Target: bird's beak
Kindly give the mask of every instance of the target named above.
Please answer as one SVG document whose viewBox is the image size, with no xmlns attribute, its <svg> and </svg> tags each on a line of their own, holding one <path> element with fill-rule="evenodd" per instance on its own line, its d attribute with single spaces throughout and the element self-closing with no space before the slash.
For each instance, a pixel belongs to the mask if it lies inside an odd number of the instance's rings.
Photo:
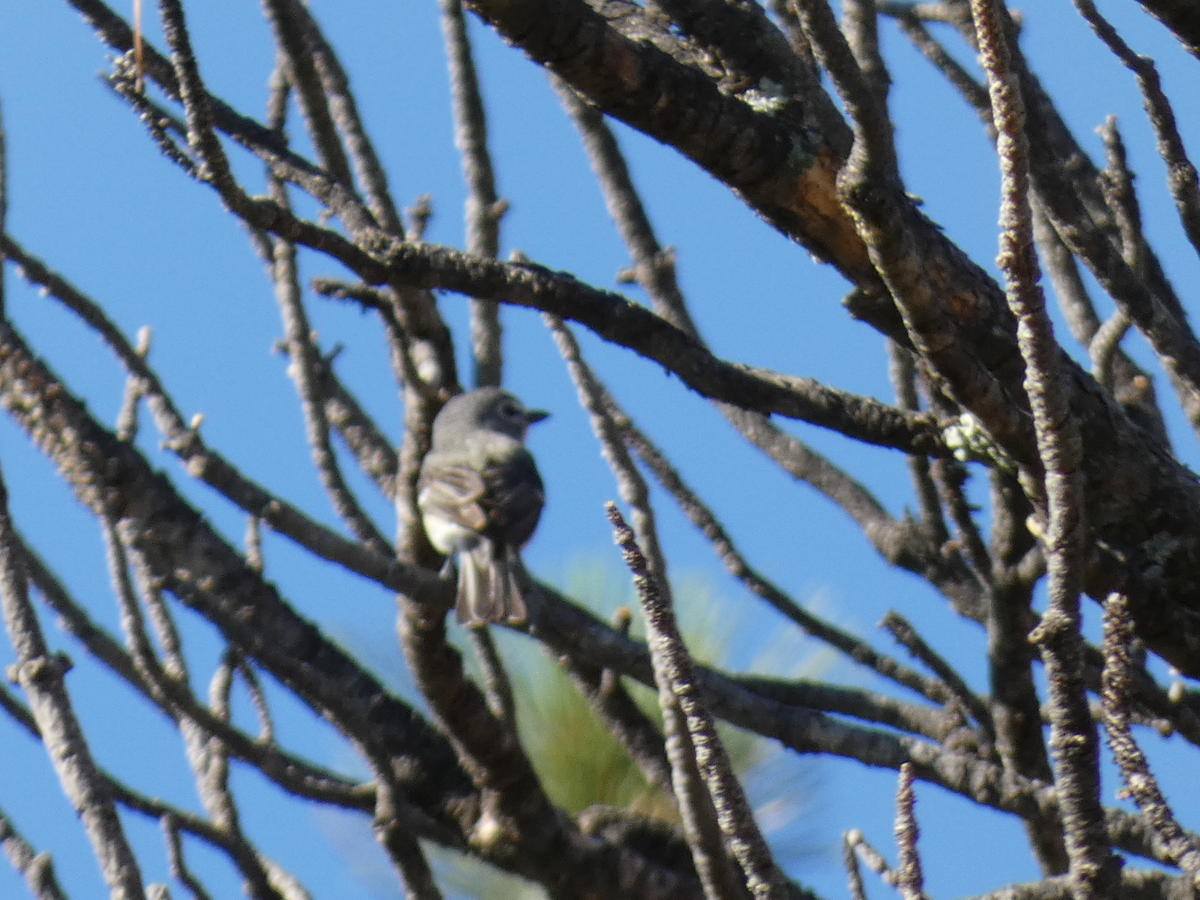
<svg viewBox="0 0 1200 900">
<path fill-rule="evenodd" d="M 536 410 L 525 410 L 525 417 L 527 424 L 532 424 L 543 421 L 551 415 L 548 411 L 534 409 Z"/>
</svg>

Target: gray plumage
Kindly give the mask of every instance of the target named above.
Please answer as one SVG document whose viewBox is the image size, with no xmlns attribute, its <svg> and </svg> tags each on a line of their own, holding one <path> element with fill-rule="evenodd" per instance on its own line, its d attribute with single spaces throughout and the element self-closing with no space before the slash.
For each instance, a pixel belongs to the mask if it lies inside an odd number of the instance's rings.
<svg viewBox="0 0 1200 900">
<path fill-rule="evenodd" d="M 533 536 L 544 502 L 543 485 L 533 458 L 523 444 L 527 427 L 549 415 L 541 410 L 527 410 L 515 396 L 491 386 L 462 394 L 448 401 L 433 422 L 431 449 L 423 462 L 418 482 L 418 504 L 427 536 L 436 550 L 454 558 L 458 571 L 457 617 L 460 624 L 477 625 L 490 622 L 521 623 L 528 617 L 522 591 L 527 581 L 517 551 Z"/>
</svg>

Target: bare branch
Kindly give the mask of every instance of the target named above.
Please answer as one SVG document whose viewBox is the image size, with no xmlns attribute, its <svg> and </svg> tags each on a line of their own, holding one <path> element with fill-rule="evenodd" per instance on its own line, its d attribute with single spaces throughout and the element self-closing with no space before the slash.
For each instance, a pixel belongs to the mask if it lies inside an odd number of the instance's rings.
<svg viewBox="0 0 1200 900">
<path fill-rule="evenodd" d="M 714 514 L 676 472 L 655 445 L 628 418 L 611 397 L 606 395 L 605 407 L 623 439 L 664 488 L 673 496 L 686 516 L 706 537 L 730 574 L 809 634 L 839 650 L 860 664 L 870 667 L 879 674 L 937 702 L 944 702 L 948 697 L 942 686 L 886 655 L 876 651 L 865 642 L 806 611 L 783 591 L 751 567 Z"/>
<path fill-rule="evenodd" d="M 1009 65 L 1009 41 L 1013 30 L 1005 12 L 994 0 L 971 0 L 977 39 L 991 97 L 1002 179 L 999 266 L 1004 273 L 1009 303 L 1018 321 L 1018 338 L 1027 368 L 1025 384 L 1033 414 L 1039 453 L 1044 469 L 1044 492 L 1049 522 L 1046 534 L 1049 606 L 1032 638 L 1039 644 L 1049 684 L 1052 752 L 1073 886 L 1080 900 L 1110 896 L 1119 878 L 1119 864 L 1111 852 L 1099 800 L 1099 773 L 1095 731 L 1080 673 L 1083 641 L 1080 631 L 1079 595 L 1087 526 L 1082 519 L 1081 438 L 1068 410 L 1068 397 L 1061 389 L 1060 354 L 1037 280 L 1040 274 L 1033 246 L 1033 232 L 1029 200 L 1029 160 L 1024 108 L 1018 80 Z"/>
<path fill-rule="evenodd" d="M 864 276 L 867 270 L 865 255 L 851 224 L 834 201 L 835 153 L 829 148 L 846 146 L 846 131 L 833 107 L 812 76 L 806 78 L 807 89 L 778 116 L 759 113 L 737 96 L 726 95 L 697 65 L 701 58 L 639 9 L 624 5 L 622 15 L 609 18 L 579 0 L 543 0 L 517 8 L 494 0 L 480 0 L 467 4 L 495 29 L 611 115 L 673 147 L 736 189 L 767 219 L 799 239 L 822 259 L 833 259 Z M 774 28 L 753 4 L 745 4 L 744 15 L 767 25 L 748 33 L 767 34 Z M 783 85 L 788 79 L 780 73 L 770 80 Z"/>
<path fill-rule="evenodd" d="M 4 126 L 3 109 L 0 105 L 0 237 L 7 233 L 7 216 L 9 187 L 8 182 L 7 144 L 7 137 Z M 4 281 L 2 274 L 5 257 L 3 244 L 0 244 L 0 317 L 7 317 Z"/>
<path fill-rule="evenodd" d="M 674 701 L 685 717 L 695 751 L 695 759 L 712 799 L 721 829 L 741 867 L 749 890 L 757 898 L 784 898 L 787 894 L 783 879 L 755 822 L 751 811 L 715 729 L 715 723 L 700 699 L 690 659 L 676 625 L 673 612 L 660 593 L 656 576 L 651 572 L 630 528 L 626 524 L 614 504 L 608 503 L 606 509 L 620 548 L 633 577 L 647 622 L 656 674 L 665 705 Z"/>
<path fill-rule="evenodd" d="M 203 885 L 186 864 L 184 857 L 179 825 L 178 821 L 173 816 L 164 816 L 162 820 L 162 826 L 168 851 L 168 859 L 172 877 L 185 886 L 195 900 L 211 900 L 211 896 L 205 889 Z"/>
<path fill-rule="evenodd" d="M 1048 219 L 1043 205 L 1038 201 L 1034 206 L 1034 225 L 1035 237 L 1059 301 L 1075 339 L 1088 348 L 1100 324 L 1079 274 L 1074 257 Z M 977 113 L 994 141 L 995 133 L 987 91 L 933 38 L 913 13 L 914 7 L 903 4 L 897 11 L 899 26 L 918 49 L 947 79 Z M 1143 371 L 1122 352 L 1118 352 L 1115 361 L 1117 380 L 1116 396 L 1128 410 L 1134 411 L 1138 422 L 1147 426 L 1167 446 L 1165 428 L 1155 400 L 1153 386 Z M 961 15 L 947 19 L 961 29 L 971 29 L 969 20 L 964 27 Z M 1073 159 L 1084 159 L 1076 147 L 1062 150 Z"/>
<path fill-rule="evenodd" d="M 915 794 L 913 790 L 913 775 L 911 765 L 907 764 L 900 767 L 896 801 L 895 829 L 899 858 L 896 874 L 897 886 L 903 900 L 925 900 L 924 879 L 918 848 L 919 830 L 915 817 Z"/>
<path fill-rule="evenodd" d="M 465 212 L 467 253 L 492 258 L 499 256 L 499 220 L 505 209 L 497 195 L 493 168 L 487 145 L 486 119 L 461 0 L 440 0 L 439 6 L 450 74 L 452 99 L 455 121 L 455 138 L 468 190 Z M 502 359 L 501 328 L 498 303 L 488 300 L 471 300 L 471 344 L 475 365 L 474 386 L 498 386 L 501 382 Z"/>
<path fill-rule="evenodd" d="M 400 564 L 393 557 L 349 541 L 305 515 L 301 510 L 242 475 L 225 458 L 205 444 L 198 430 L 192 427 L 172 401 L 155 372 L 104 313 L 100 306 L 13 242 L 7 239 L 4 245 L 30 282 L 40 285 L 98 333 L 130 374 L 144 382 L 148 405 L 169 449 L 187 464 L 188 473 L 206 482 L 248 513 L 256 517 L 325 560 L 342 565 L 393 590 L 424 596 L 446 588 L 432 574 Z M 365 438 L 371 447 L 379 449 L 379 439 Z"/>
<path fill-rule="evenodd" d="M 940 496 L 941 504 L 947 511 L 954 526 L 956 539 L 964 559 L 979 582 L 981 592 L 989 593 L 994 589 L 993 564 L 987 547 L 973 517 L 973 510 L 963 489 L 968 477 L 967 469 L 955 460 L 935 460 L 930 468 L 934 483 Z"/>
<path fill-rule="evenodd" d="M 197 702 L 195 697 L 173 680 L 160 680 L 159 685 L 166 693 L 155 694 L 143 683 L 133 662 L 114 640 L 90 619 L 43 563 L 27 546 L 23 546 L 24 562 L 31 581 L 47 604 L 60 618 L 66 631 L 79 640 L 89 653 L 174 719 L 182 713 L 219 738 L 230 751 L 293 794 L 350 809 L 369 807 L 370 797 L 365 799 L 361 786 L 276 747 L 252 740 Z M 23 708 L 14 708 L 7 692 L 0 692 L 0 697 L 12 717 L 38 737 L 37 725 Z"/>
<path fill-rule="evenodd" d="M 322 167 L 335 180 L 349 190 L 355 190 L 349 163 L 334 125 L 329 100 L 301 26 L 300 19 L 308 17 L 298 4 L 285 0 L 267 0 L 263 7 L 273 31 L 278 50 L 279 69 L 293 88 L 312 143 Z M 172 44 L 173 55 L 178 58 L 179 49 Z M 179 79 L 182 86 L 187 84 L 187 77 Z M 177 78 L 180 71 L 176 62 Z"/>
<path fill-rule="evenodd" d="M 889 611 L 881 623 L 895 638 L 936 675 L 949 695 L 967 712 L 975 719 L 989 744 L 994 743 L 995 733 L 989 710 L 979 697 L 968 687 L 960 675 L 925 642 L 906 619 L 894 611 Z"/>
<path fill-rule="evenodd" d="M 941 552 L 941 541 L 927 542 L 905 523 L 896 522 L 869 491 L 825 457 L 758 414 L 720 401 L 716 406 L 739 432 L 792 476 L 809 484 L 843 509 L 862 527 L 866 536 L 889 563 L 902 566 L 926 576 L 964 608 L 972 602 L 956 582 L 954 567 L 947 564 Z M 559 79 L 554 79 L 555 90 L 581 135 L 610 213 L 633 261 L 635 277 L 650 298 L 657 314 L 697 340 L 701 339 L 677 282 L 673 252 L 660 246 L 616 140 L 600 115 Z M 917 413 L 916 403 L 905 408 Z"/>
<path fill-rule="evenodd" d="M 342 476 L 341 469 L 330 441 L 330 426 L 325 414 L 327 398 L 320 392 L 325 380 L 320 377 L 327 369 L 314 342 L 312 331 L 302 300 L 296 248 L 285 240 L 268 241 L 264 250 L 270 253 L 265 259 L 271 274 L 284 326 L 287 351 L 291 362 L 289 373 L 296 385 L 305 419 L 306 431 L 314 463 L 334 509 L 358 540 L 380 555 L 390 555 L 390 545 L 363 510 Z M 276 201 L 286 208 L 287 198 L 283 187 L 276 179 L 270 178 L 270 191 Z"/>
<path fill-rule="evenodd" d="M 1134 870 L 1126 869 L 1121 872 L 1121 884 L 1117 896 L 1123 900 L 1138 900 L 1142 898 L 1185 898 L 1192 889 L 1187 878 L 1168 875 L 1160 871 Z M 1008 885 L 999 891 L 974 897 L 967 900 L 1071 900 L 1074 896 L 1070 879 L 1065 878 L 1049 878 L 1039 882 Z"/>
<path fill-rule="evenodd" d="M 161 0 L 165 53 L 100 0 L 63 0 L 82 13 L 113 60 L 103 83 L 167 161 L 219 205 L 268 265 L 316 471 L 337 515 L 331 528 L 244 474 L 167 391 L 162 373 L 176 361 L 149 357 L 149 329 L 134 343 L 114 312 L 80 291 L 10 237 L 13 189 L 0 125 L 0 259 L 85 325 L 124 369 L 124 391 L 91 379 L 92 358 L 70 359 L 76 391 L 43 362 L 64 345 L 35 347 L 0 314 L 0 405 L 101 530 L 120 631 L 105 627 L 18 536 L 0 492 L 0 605 L 20 624 L 14 688 L 0 687 L 0 714 L 84 782 L 66 788 L 101 856 L 128 854 L 119 833 L 96 828 L 134 812 L 163 826 L 175 891 L 206 900 L 212 854 L 254 900 L 310 900 L 306 886 L 256 848 L 241 774 L 273 790 L 367 818 L 407 897 L 440 900 L 427 840 L 528 880 L 555 900 L 742 900 L 751 895 L 814 899 L 777 869 L 714 730 L 718 719 L 799 757 L 822 756 L 899 775 L 894 869 L 855 831 L 843 840 L 850 894 L 862 900 L 864 864 L 904 897 L 922 900 L 935 845 L 916 837 L 915 782 L 1020 821 L 1043 880 L 1009 887 L 1007 900 L 1183 900 L 1200 890 L 1200 839 L 1175 817 L 1134 739 L 1134 729 L 1200 747 L 1200 695 L 1183 680 L 1200 674 L 1200 482 L 1171 448 L 1150 377 L 1131 360 L 1130 327 L 1149 342 L 1189 420 L 1200 429 L 1200 339 L 1148 236 L 1130 165 L 1143 151 L 1106 123 L 1104 170 L 1091 160 L 1024 56 L 1004 0 L 839 1 L 758 0 L 440 0 L 454 133 L 467 190 L 465 248 L 434 244 L 428 196 L 400 215 L 346 71 L 308 0 L 263 0 L 275 65 L 262 114 L 248 115 L 214 93 L 198 23 L 190 33 L 183 0 Z M 490 631 L 470 634 L 483 674 L 468 677 L 446 614 L 453 589 L 417 511 L 417 483 L 436 412 L 457 392 L 463 345 L 438 308 L 468 301 L 477 384 L 501 382 L 501 303 L 544 312 L 631 514 L 632 530 L 610 509 L 651 623 L 649 640 L 631 638 L 627 609 L 609 624 L 542 582 L 528 584 L 529 620 L 512 629 L 552 657 L 651 782 L 676 799 L 670 823 L 620 808 L 557 809 L 515 727 L 519 701 Z M 619 363 L 662 367 L 668 391 L 698 392 L 780 471 L 826 497 L 886 563 L 917 575 L 947 601 L 942 611 L 987 630 L 986 686 L 974 685 L 898 617 L 889 623 L 925 664 L 920 672 L 810 612 L 752 567 L 717 514 L 584 363 L 567 323 L 587 328 Z M 821 356 L 769 371 L 705 343 L 698 297 L 684 296 L 674 248 L 660 243 L 631 172 L 641 172 L 641 140 L 618 143 L 612 120 L 625 123 L 716 178 L 751 212 L 847 280 L 843 308 L 887 339 L 894 404 L 805 377 Z M 480 82 L 489 80 L 497 36 L 548 73 L 583 145 L 631 265 L 617 276 L 645 298 L 626 297 L 519 255 L 500 261 L 498 180 L 512 130 L 485 115 Z M 793 623 L 871 669 L 884 685 L 759 676 L 693 663 L 677 632 L 647 475 L 653 476 L 738 581 Z M 908 77 L 877 20 L 889 16 L 980 117 L 1001 161 L 1002 284 L 927 216 L 900 174 L 908 137 L 889 121 L 890 78 Z M 62 741 L 65 661 L 49 657 L 23 579 L 92 667 L 180 737 L 202 812 L 190 812 L 119 781 Z M 268 576 L 263 523 L 291 542 L 269 568 L 272 579 L 304 578 L 287 555 L 398 606 L 400 643 L 426 714 L 388 692 L 370 670 L 294 609 Z M 1200 252 L 1200 184 L 1152 61 L 1139 57 L 1088 0 L 1075 1 L 1101 42 L 1136 74 L 1185 232 Z M 398 399 L 346 370 L 312 330 L 319 318 L 382 349 L 402 410 L 376 418 Z M 366 783 L 313 764 L 295 740 L 294 715 L 326 723 L 371 773 Z M 387 160 L 449 148 L 447 132 L 411 125 L 410 84 L 400 82 L 382 100 L 406 132 Z M 1095 725 L 1104 721 L 1136 812 L 1101 804 Z M 877 446 L 907 454 L 915 512 L 889 508 L 905 489 L 889 472 L 858 473 L 848 460 Z M 40 900 L 62 898 L 40 881 L 49 868 L 0 813 L 0 842 Z M 1037 247 L 1080 351 L 1057 344 L 1038 289 Z M 350 458 L 395 508 L 396 536 L 385 536 L 345 467 Z M 1081 593 L 1109 600 L 1104 653 L 1081 637 Z M 984 82 L 934 37 L 945 24 L 983 58 Z M 658 689 L 664 724 L 638 708 L 630 680 Z M 757 298 L 723 287 L 705 299 L 751 315 Z M 1142 0 L 1194 51 L 1171 0 Z M 1120 868 L 1116 854 L 1183 870 L 1183 877 Z M 773 415 L 839 432 L 802 441 Z M 306 306 L 299 269 L 312 263 L 314 293 L 339 305 Z M 967 459 L 988 468 L 989 499 L 968 478 Z M 1112 297 L 1093 304 L 1081 264 Z M 84 404 L 120 406 L 113 429 Z M 877 340 L 846 345 L 843 360 L 881 349 Z M 536 108 L 504 86 L 502 110 Z M 443 166 L 402 173 L 419 180 L 442 176 Z M 546 261 L 578 272 L 550 246 Z M 352 36 L 343 15 L 328 35 Z M 654 205 L 677 186 L 655 183 Z M 798 333 L 818 321 L 799 311 Z"/>
<path fill-rule="evenodd" d="M 851 847 L 857 858 L 878 875 L 884 883 L 893 886 L 897 885 L 897 878 L 896 874 L 887 863 L 884 857 L 867 842 L 862 833 L 856 830 L 850 830 L 845 837 L 846 843 Z"/>
<path fill-rule="evenodd" d="M 1196 886 L 1200 888 L 1200 844 L 1182 830 L 1151 772 L 1145 755 L 1133 738 L 1129 718 L 1130 668 L 1135 634 L 1125 598 L 1119 594 L 1111 594 L 1104 604 L 1104 642 L 1105 664 L 1101 697 L 1104 713 L 1104 724 L 1109 744 L 1121 773 L 1127 794 L 1131 795 L 1177 866 L 1184 870 Z"/>
<path fill-rule="evenodd" d="M 842 856 L 843 864 L 847 874 L 848 888 L 851 900 L 866 900 L 866 895 L 854 845 L 851 840 L 852 831 L 843 834 L 842 845 Z"/>
<path fill-rule="evenodd" d="M 723 833 L 730 834 L 721 822 L 718 802 L 701 767 L 701 748 L 676 690 L 656 667 L 659 706 L 662 712 L 665 748 L 670 767 L 672 788 L 683 822 L 684 834 L 707 900 L 734 900 L 740 879 L 736 879 L 727 859 Z M 631 506 L 635 525 L 629 539 L 647 547 L 639 557 L 655 582 L 655 590 L 668 607 L 672 603 L 665 556 L 660 545 L 647 486 L 606 409 L 603 389 L 584 361 L 572 334 L 558 317 L 544 317 L 575 384 L 581 406 L 588 412 L 592 427 L 611 470 L 621 498 Z"/>
<path fill-rule="evenodd" d="M 879 48 L 878 31 L 878 16 L 876 0 L 842 0 L 842 28 L 858 68 L 873 98 L 873 105 L 882 119 L 881 126 L 891 128 L 887 119 L 887 103 L 891 79 Z"/>
<path fill-rule="evenodd" d="M 6 815 L 0 811 L 0 847 L 13 868 L 24 880 L 34 900 L 68 900 L 57 882 L 50 856 L 45 853 L 37 853 L 16 829 Z"/>
<path fill-rule="evenodd" d="M 1123 339 L 1132 324 L 1123 311 L 1118 310 L 1097 330 L 1087 351 L 1092 362 L 1092 372 L 1098 383 L 1107 388 L 1111 389 L 1113 385 L 1113 361 Z"/>
<path fill-rule="evenodd" d="M 1150 58 L 1136 54 L 1112 26 L 1099 12 L 1091 0 L 1075 0 L 1076 8 L 1111 51 L 1135 74 L 1148 116 L 1157 138 L 1159 153 L 1167 167 L 1168 186 L 1187 236 L 1193 247 L 1200 253 L 1200 183 L 1195 166 L 1186 153 L 1171 105 L 1162 88 L 1155 64 Z"/>
<path fill-rule="evenodd" d="M 1096 312 L 1073 256 L 1046 218 L 1040 204 L 1033 204 L 1034 234 L 1041 258 L 1074 339 L 1089 350 L 1102 324 Z M 1118 346 L 1114 351 L 1111 369 L 1113 394 L 1134 420 L 1154 434 L 1164 447 L 1171 446 L 1151 378 Z"/>
<path fill-rule="evenodd" d="M 617 673 L 612 670 L 599 668 L 573 659 L 568 665 L 567 671 L 585 699 L 634 760 L 648 783 L 657 787 L 666 795 L 673 795 L 671 763 L 664 747 L 664 740 L 658 726 L 638 707 L 624 687 Z M 627 607 L 620 607 L 614 617 L 613 626 L 619 633 L 626 634 L 631 623 L 631 613 Z"/>
<path fill-rule="evenodd" d="M 1184 0 L 1139 0 L 1142 6 L 1171 30 L 1187 52 L 1200 59 L 1200 16 L 1194 6 Z"/>
<path fill-rule="evenodd" d="M 932 543 L 942 548 L 949 539 L 936 485 L 931 477 L 929 461 L 925 456 L 910 455 L 908 464 L 923 527 L 929 534 Z M 898 405 L 911 411 L 920 410 L 920 404 L 916 384 L 917 375 L 915 362 L 912 353 L 890 338 L 887 342 L 889 366 L 889 376 L 895 391 Z"/>
<path fill-rule="evenodd" d="M 511 682 L 504 667 L 489 629 L 485 628 L 469 629 L 468 635 L 484 673 L 484 689 L 490 711 L 496 718 L 512 723 L 516 723 L 516 709 Z"/>
<path fill-rule="evenodd" d="M 947 303 L 946 292 L 932 281 L 928 273 L 943 263 L 931 264 L 936 257 L 960 271 L 976 285 L 969 292 L 1001 327 L 1001 333 L 1009 333 L 1011 319 L 987 276 L 968 275 L 962 259 L 950 262 L 929 225 L 902 192 L 889 127 L 827 5 L 819 0 L 802 0 L 797 4 L 802 22 L 817 55 L 846 106 L 855 130 L 854 146 L 839 178 L 839 200 L 850 210 L 869 257 L 891 297 L 898 301 L 909 341 L 930 362 L 932 371 L 946 382 L 956 400 L 985 423 L 992 438 L 1022 464 L 1032 462 L 1035 455 L 1029 423 L 1024 414 L 1022 401 L 1015 396 L 1015 345 L 988 359 L 967 351 L 960 333 L 964 326 L 954 308 Z"/>
<path fill-rule="evenodd" d="M 19 541 L 15 534 L 9 512 L 7 490 L 0 479 L 0 603 L 7 632 L 17 659 L 10 676 L 24 691 L 47 753 L 64 792 L 80 818 L 113 900 L 141 900 L 145 895 L 139 866 L 128 843 L 104 781 L 97 768 L 65 688 L 64 676 L 71 666 L 65 655 L 50 653 L 29 599 Z"/>
<path fill-rule="evenodd" d="M 441 900 L 442 895 L 436 884 L 431 870 L 419 843 L 405 821 L 397 815 L 395 798 L 388 778 L 381 780 L 375 816 L 374 827 L 377 838 L 393 862 L 402 881 L 406 900 Z"/>
</svg>

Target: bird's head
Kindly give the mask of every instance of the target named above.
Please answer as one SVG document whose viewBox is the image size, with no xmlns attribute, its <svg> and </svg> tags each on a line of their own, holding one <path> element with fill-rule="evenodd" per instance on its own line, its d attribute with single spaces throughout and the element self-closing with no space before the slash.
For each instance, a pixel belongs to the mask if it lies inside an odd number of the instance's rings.
<svg viewBox="0 0 1200 900">
<path fill-rule="evenodd" d="M 482 429 L 499 433 L 523 441 L 529 425 L 542 421 L 550 415 L 547 411 L 526 408 L 517 397 L 497 387 L 485 387 L 462 394 L 449 400 L 435 419 L 433 426 L 433 443 L 436 448 L 440 440 L 455 440 L 457 436 L 475 429 Z"/>
</svg>

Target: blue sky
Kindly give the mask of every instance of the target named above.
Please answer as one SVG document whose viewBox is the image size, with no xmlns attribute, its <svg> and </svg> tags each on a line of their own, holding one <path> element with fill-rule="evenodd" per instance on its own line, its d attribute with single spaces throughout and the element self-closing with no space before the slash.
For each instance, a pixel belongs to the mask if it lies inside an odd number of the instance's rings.
<svg viewBox="0 0 1200 900">
<path fill-rule="evenodd" d="M 8 149 L 10 234 L 103 304 L 129 336 L 146 324 L 154 329 L 152 360 L 184 414 L 204 413 L 204 437 L 252 477 L 336 526 L 303 444 L 303 422 L 282 359 L 271 347 L 282 334 L 269 283 L 244 234 L 208 189 L 193 184 L 157 153 L 134 116 L 100 83 L 107 54 L 65 2 L 0 3 L 0 96 Z M 952 619 L 943 601 L 921 581 L 886 568 L 844 514 L 743 447 L 717 413 L 660 368 L 578 332 L 591 363 L 720 515 L 753 564 L 800 599 L 817 599 L 829 616 L 886 646 L 873 627 L 887 609 L 899 609 L 981 689 L 985 672 L 983 634 Z M 665 147 L 618 127 L 662 243 L 676 246 L 681 282 L 706 340 L 724 358 L 820 379 L 845 390 L 890 398 L 882 338 L 841 311 L 844 280 L 754 218 L 725 188 Z M 611 289 L 626 260 L 577 141 L 539 69 L 473 22 L 500 192 L 512 205 L 503 222 L 502 255 L 517 248 L 535 261 Z M 463 189 L 453 142 L 437 5 L 429 1 L 313 0 L 312 5 L 350 73 L 360 107 L 400 205 L 430 193 L 436 213 L 426 239 L 461 246 Z M 615 556 L 600 506 L 616 492 L 551 341 L 534 312 L 506 312 L 506 382 L 530 404 L 555 411 L 530 439 L 549 491 L 547 511 L 525 559 L 543 578 L 562 580 L 573 561 Z M 990 147 L 975 117 L 885 22 L 881 34 L 895 82 L 892 97 L 906 186 L 975 260 L 993 269 L 998 178 Z M 1025 8 L 1025 49 L 1084 147 L 1101 156 L 1094 127 L 1116 112 L 1129 144 L 1148 232 L 1186 301 L 1197 263 L 1179 230 L 1132 77 L 1103 52 L 1066 0 L 1047 0 Z M 1 419 L 0 458 L 18 524 L 100 621 L 116 629 L 98 529 L 19 430 Z M 954 897 L 1037 876 L 1019 826 L 924 785 L 917 790 L 929 895 Z M 192 803 L 175 736 L 76 653 L 69 685 L 85 720 L 95 724 L 100 761 L 163 796 Z M 395 666 L 391 599 L 378 589 L 313 563 L 280 539 L 267 538 L 267 571 L 298 610 L 351 647 L 370 647 L 380 667 Z M 78 897 L 98 895 L 99 876 L 39 748 L 0 720 L 0 803 L 38 847 L 52 852 L 68 890 Z M 248 114 L 260 116 L 274 53 L 256 4 L 209 0 L 188 7 L 200 68 L 211 89 Z M 124 374 L 92 334 L 5 269 L 9 316 L 100 419 L 114 421 Z M 246 827 L 320 897 L 375 897 L 347 876 L 343 859 L 325 847 L 321 828 L 290 816 L 312 813 L 244 780 L 261 801 Z M 816 770 L 825 787 L 805 831 L 829 845 L 852 826 L 890 855 L 894 774 L 826 760 Z M 337 368 L 395 439 L 400 408 L 374 320 L 349 307 L 313 299 L 309 309 L 325 350 L 344 344 Z M 664 501 L 659 516 L 674 573 L 706 579 L 729 603 L 731 653 L 742 660 L 777 622 L 727 579 L 711 551 Z M 911 500 L 902 457 L 799 424 L 787 426 L 860 477 L 897 516 Z M 1134 3 L 1101 3 L 1137 50 L 1157 57 L 1167 90 L 1188 97 L 1196 67 Z M 140 444 L 229 538 L 241 541 L 242 516 L 182 475 L 178 463 L 160 450 L 147 418 Z M 350 765 L 334 736 L 279 700 L 281 740 L 329 764 Z M 1185 815 L 1200 808 L 1200 792 L 1170 745 L 1155 748 L 1165 789 Z M 799 864 L 792 873 L 828 898 L 845 896 L 840 865 L 831 853 Z M 206 678 L 218 645 L 200 622 L 190 622 L 196 678 Z M 1177 449 L 1196 468 L 1195 442 L 1173 409 L 1169 419 Z M 440 304 L 464 348 L 465 301 L 446 295 Z M 370 510 L 387 532 L 394 521 L 386 503 L 358 479 Z M 1188 146 L 1200 144 L 1193 104 L 1176 109 Z M 156 826 L 129 819 L 139 847 L 154 848 Z M 305 254 L 302 275 L 339 274 L 334 264 Z M 235 157 L 238 173 L 256 190 L 262 176 L 255 161 Z M 164 879 L 158 849 L 145 850 L 149 880 Z M 0 869 L 0 897 L 20 889 L 8 870 Z M 119 730 L 105 723 L 110 702 L 121 710 Z M 977 853 L 979 829 L 988 830 L 992 852 Z M 854 682 L 859 675 L 843 665 L 830 676 Z M 73 649 L 46 616 L 57 646 Z M 796 636 L 797 656 L 812 648 Z"/>
</svg>

